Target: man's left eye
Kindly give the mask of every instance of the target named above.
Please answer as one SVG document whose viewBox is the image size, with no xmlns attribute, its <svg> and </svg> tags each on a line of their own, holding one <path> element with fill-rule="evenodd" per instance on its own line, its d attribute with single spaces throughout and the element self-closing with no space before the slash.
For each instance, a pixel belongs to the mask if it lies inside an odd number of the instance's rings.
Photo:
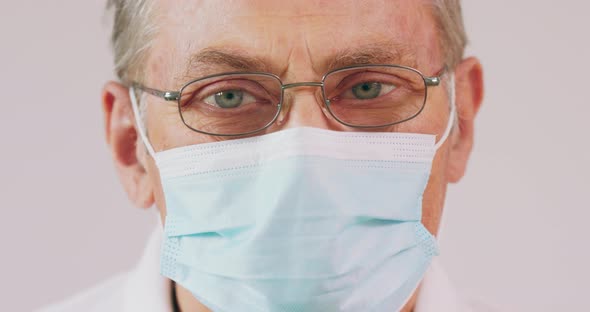
<svg viewBox="0 0 590 312">
<path fill-rule="evenodd" d="M 362 100 L 368 100 L 377 98 L 390 92 L 397 87 L 391 84 L 387 84 L 379 82 L 370 82 L 370 81 L 354 85 L 351 89 L 345 92 L 342 97 Z"/>
</svg>

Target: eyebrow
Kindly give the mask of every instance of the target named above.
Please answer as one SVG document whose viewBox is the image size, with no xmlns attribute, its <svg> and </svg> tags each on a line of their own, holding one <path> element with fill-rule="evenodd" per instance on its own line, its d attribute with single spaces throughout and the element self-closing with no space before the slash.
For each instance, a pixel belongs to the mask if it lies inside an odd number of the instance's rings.
<svg viewBox="0 0 590 312">
<path fill-rule="evenodd" d="M 324 72 L 328 72 L 340 68 L 350 66 L 372 64 L 392 64 L 403 65 L 416 68 L 416 57 L 408 45 L 389 42 L 383 43 L 375 43 L 349 48 L 336 52 L 335 54 L 319 63 Z M 195 73 L 202 73 L 206 72 L 215 73 L 214 70 L 219 70 L 220 67 L 229 71 L 260 72 L 272 72 L 272 62 L 268 59 L 250 55 L 242 50 L 223 48 L 205 48 L 189 58 L 188 65 L 183 79 L 195 79 Z"/>
<path fill-rule="evenodd" d="M 383 43 L 375 43 L 346 49 L 335 54 L 326 67 L 328 71 L 349 66 L 373 64 L 391 64 L 402 65 L 415 68 L 417 65 L 415 54 L 408 45 L 389 42 Z"/>
<path fill-rule="evenodd" d="M 217 70 L 221 67 L 231 71 L 260 72 L 268 72 L 270 68 L 268 64 L 270 64 L 269 60 L 259 58 L 238 50 L 225 49 L 221 48 L 206 48 L 195 54 L 190 56 L 184 78 L 192 79 L 196 78 L 195 73 L 211 72 L 213 70 Z"/>
</svg>

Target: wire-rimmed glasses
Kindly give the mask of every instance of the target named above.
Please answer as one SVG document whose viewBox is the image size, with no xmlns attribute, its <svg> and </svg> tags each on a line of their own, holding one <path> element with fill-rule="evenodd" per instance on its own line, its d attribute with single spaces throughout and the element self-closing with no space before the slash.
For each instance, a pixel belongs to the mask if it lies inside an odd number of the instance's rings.
<svg viewBox="0 0 590 312">
<path fill-rule="evenodd" d="M 326 109 L 333 118 L 345 126 L 356 128 L 377 128 L 390 126 L 410 120 L 420 114 L 426 104 L 428 86 L 439 86 L 444 69 L 433 77 L 427 77 L 417 70 L 409 67 L 398 65 L 379 65 L 375 64 L 345 67 L 331 71 L 324 75 L 320 82 L 303 82 L 284 84 L 279 77 L 273 74 L 260 72 L 231 72 L 212 75 L 193 80 L 184 85 L 179 91 L 161 91 L 133 83 L 133 87 L 169 101 L 176 101 L 182 122 L 193 131 L 216 136 L 241 136 L 253 134 L 269 127 L 276 121 L 284 106 L 284 91 L 290 88 L 306 86 L 321 87 L 321 95 Z"/>
</svg>

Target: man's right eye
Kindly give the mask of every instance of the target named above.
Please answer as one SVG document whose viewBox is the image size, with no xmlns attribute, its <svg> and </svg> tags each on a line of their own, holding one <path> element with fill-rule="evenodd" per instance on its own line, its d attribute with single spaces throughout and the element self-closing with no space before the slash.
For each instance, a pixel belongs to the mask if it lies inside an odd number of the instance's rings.
<svg viewBox="0 0 590 312">
<path fill-rule="evenodd" d="M 242 105 L 249 104 L 257 101 L 256 100 L 255 97 L 249 93 L 242 90 L 236 89 L 230 89 L 217 92 L 207 97 L 203 101 L 204 103 L 226 109 L 236 108 Z"/>
</svg>

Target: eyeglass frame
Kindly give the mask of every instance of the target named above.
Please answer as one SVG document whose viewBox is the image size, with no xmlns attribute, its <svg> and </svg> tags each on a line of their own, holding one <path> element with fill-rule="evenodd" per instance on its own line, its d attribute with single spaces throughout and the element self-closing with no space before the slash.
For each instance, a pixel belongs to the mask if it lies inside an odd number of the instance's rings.
<svg viewBox="0 0 590 312">
<path fill-rule="evenodd" d="M 447 66 L 445 66 L 434 76 L 427 76 L 418 70 L 408 66 L 393 64 L 366 64 L 364 65 L 355 65 L 343 67 L 331 70 L 324 74 L 320 82 L 297 82 L 285 84 L 277 75 L 265 72 L 249 72 L 245 71 L 227 72 L 209 75 L 191 80 L 183 85 L 179 91 L 164 91 L 147 87 L 136 82 L 131 83 L 132 88 L 142 91 L 168 101 L 176 101 L 180 117 L 184 125 L 195 132 L 213 136 L 228 137 L 237 137 L 251 135 L 263 131 L 275 123 L 283 108 L 284 94 L 286 89 L 301 87 L 320 87 L 324 105 L 332 117 L 341 124 L 351 128 L 370 129 L 388 127 L 408 121 L 418 116 L 424 109 L 428 96 L 428 87 L 435 87 L 441 85 L 442 77 L 447 72 Z M 266 125 L 261 128 L 256 130 L 238 134 L 218 134 L 196 129 L 186 123 L 181 110 L 181 96 L 184 89 L 190 85 L 199 81 L 222 76 L 235 75 L 261 75 L 271 77 L 277 80 L 281 85 L 281 95 L 276 114 Z M 326 98 L 325 89 L 325 79 L 332 74 L 336 72 L 359 68 L 371 68 L 373 67 L 385 67 L 409 70 L 421 76 L 425 84 L 424 99 L 420 109 L 413 115 L 402 120 L 382 125 L 354 125 L 343 121 L 334 114 L 330 107 L 330 100 Z"/>
</svg>

